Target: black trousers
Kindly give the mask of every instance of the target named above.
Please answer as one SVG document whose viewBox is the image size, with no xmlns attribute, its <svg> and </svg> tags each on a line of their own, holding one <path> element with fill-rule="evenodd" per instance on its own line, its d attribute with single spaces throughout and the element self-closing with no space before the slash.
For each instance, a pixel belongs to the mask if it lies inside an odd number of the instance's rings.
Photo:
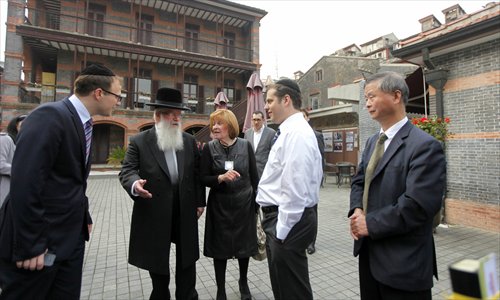
<svg viewBox="0 0 500 300">
<path fill-rule="evenodd" d="M 176 291 L 175 293 L 176 299 L 194 300 L 199 298 L 195 288 L 196 278 L 196 262 L 186 268 L 182 268 L 182 252 L 177 245 L 180 241 L 180 229 L 179 224 L 180 206 L 178 185 L 174 185 L 172 189 L 173 193 L 172 223 L 171 238 L 172 242 L 176 243 L 176 270 L 175 274 L 176 284 Z M 152 280 L 153 289 L 149 299 L 171 299 L 170 290 L 169 291 L 170 276 L 169 271 L 165 274 L 161 274 L 149 272 Z"/>
<path fill-rule="evenodd" d="M 176 290 L 175 295 L 176 299 L 197 300 L 198 296 L 195 286 L 196 280 L 196 263 L 194 263 L 190 266 L 186 268 L 182 268 L 182 255 L 180 251 L 176 251 L 176 271 L 175 275 L 176 285 Z M 167 299 L 171 299 L 169 287 L 170 279 L 170 274 L 160 274 L 149 272 L 153 283 L 153 288 L 150 299 L 159 299 L 163 300 Z"/>
<path fill-rule="evenodd" d="M 398 300 L 402 299 L 409 300 L 431 300 L 432 296 L 431 289 L 419 291 L 408 291 L 396 289 L 381 283 L 374 278 L 370 270 L 369 255 L 369 242 L 367 238 L 365 240 L 359 254 L 359 272 L 360 288 L 361 300 Z"/>
<path fill-rule="evenodd" d="M 298 299 L 302 300 L 313 299 L 313 294 L 309 278 L 308 261 L 306 253 L 306 248 L 312 241 L 314 233 L 317 229 L 317 223 L 316 212 L 314 208 L 306 208 L 299 222 L 295 224 L 284 241 L 282 242 L 276 239 L 276 228 L 278 213 L 277 209 L 273 211 L 263 208 L 264 216 L 262 223 L 263 228 L 266 233 L 266 249 L 271 282 L 275 300 L 291 300 Z"/>
<path fill-rule="evenodd" d="M 39 271 L 33 271 L 17 268 L 15 262 L 0 260 L 0 285 L 2 289 L 0 296 L 0 300 L 13 299 L 80 299 L 83 260 L 85 247 L 84 235 L 82 234 L 77 246 L 69 258 L 62 261 L 56 261 L 52 267 L 45 267 Z"/>
</svg>

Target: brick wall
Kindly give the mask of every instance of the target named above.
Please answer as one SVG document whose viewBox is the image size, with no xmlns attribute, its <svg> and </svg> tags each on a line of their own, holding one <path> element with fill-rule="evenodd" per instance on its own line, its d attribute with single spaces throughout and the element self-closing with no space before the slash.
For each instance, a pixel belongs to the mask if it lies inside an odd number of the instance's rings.
<svg viewBox="0 0 500 300">
<path fill-rule="evenodd" d="M 449 128 L 453 135 L 447 140 L 446 145 L 448 188 L 446 203 L 446 217 L 448 222 L 454 224 L 461 224 L 500 232 L 499 218 L 500 212 L 500 93 L 499 85 L 500 75 L 498 68 L 500 64 L 500 38 L 492 41 L 465 49 L 445 56 L 433 58 L 433 62 L 438 66 L 449 70 L 449 77 L 444 89 L 444 114 L 452 119 Z M 431 107 L 435 105 L 431 97 Z"/>
</svg>

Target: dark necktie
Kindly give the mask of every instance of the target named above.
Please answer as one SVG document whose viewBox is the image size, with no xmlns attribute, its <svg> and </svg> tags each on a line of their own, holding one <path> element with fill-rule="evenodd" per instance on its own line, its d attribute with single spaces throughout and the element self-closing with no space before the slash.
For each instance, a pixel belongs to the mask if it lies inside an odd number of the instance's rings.
<svg viewBox="0 0 500 300">
<path fill-rule="evenodd" d="M 378 164 L 384 153 L 384 142 L 389 138 L 383 133 L 381 133 L 377 142 L 374 150 L 372 154 L 365 173 L 365 180 L 363 198 L 363 209 L 366 214 L 367 211 L 368 193 L 374 172 Z"/>
<path fill-rule="evenodd" d="M 84 129 L 86 145 L 86 164 L 88 161 L 91 147 L 92 133 L 92 119 L 89 119 L 84 125 Z"/>
<path fill-rule="evenodd" d="M 272 145 L 274 145 L 274 144 L 278 138 L 280 134 L 280 129 L 278 128 L 274 136 L 272 141 Z"/>
</svg>

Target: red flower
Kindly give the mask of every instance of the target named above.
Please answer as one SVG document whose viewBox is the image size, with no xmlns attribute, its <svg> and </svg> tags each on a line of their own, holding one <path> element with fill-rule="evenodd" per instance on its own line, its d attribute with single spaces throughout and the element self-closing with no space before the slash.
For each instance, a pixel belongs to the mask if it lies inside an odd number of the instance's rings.
<svg viewBox="0 0 500 300">
<path fill-rule="evenodd" d="M 450 118 L 447 117 L 444 119 L 446 123 L 450 123 Z"/>
</svg>

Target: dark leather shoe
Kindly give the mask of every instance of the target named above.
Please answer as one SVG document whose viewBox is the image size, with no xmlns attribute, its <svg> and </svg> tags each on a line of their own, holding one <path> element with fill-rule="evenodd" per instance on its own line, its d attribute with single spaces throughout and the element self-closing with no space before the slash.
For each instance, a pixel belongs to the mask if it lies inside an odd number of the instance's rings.
<svg viewBox="0 0 500 300">
<path fill-rule="evenodd" d="M 311 254 L 315 253 L 316 249 L 315 251 L 315 246 L 313 245 L 311 245 L 307 247 L 307 253 L 310 254 Z"/>
<path fill-rule="evenodd" d="M 243 282 L 240 280 L 238 281 L 239 285 L 239 289 L 241 296 L 241 300 L 251 300 L 252 298 L 248 285 L 247 281 Z"/>
</svg>

